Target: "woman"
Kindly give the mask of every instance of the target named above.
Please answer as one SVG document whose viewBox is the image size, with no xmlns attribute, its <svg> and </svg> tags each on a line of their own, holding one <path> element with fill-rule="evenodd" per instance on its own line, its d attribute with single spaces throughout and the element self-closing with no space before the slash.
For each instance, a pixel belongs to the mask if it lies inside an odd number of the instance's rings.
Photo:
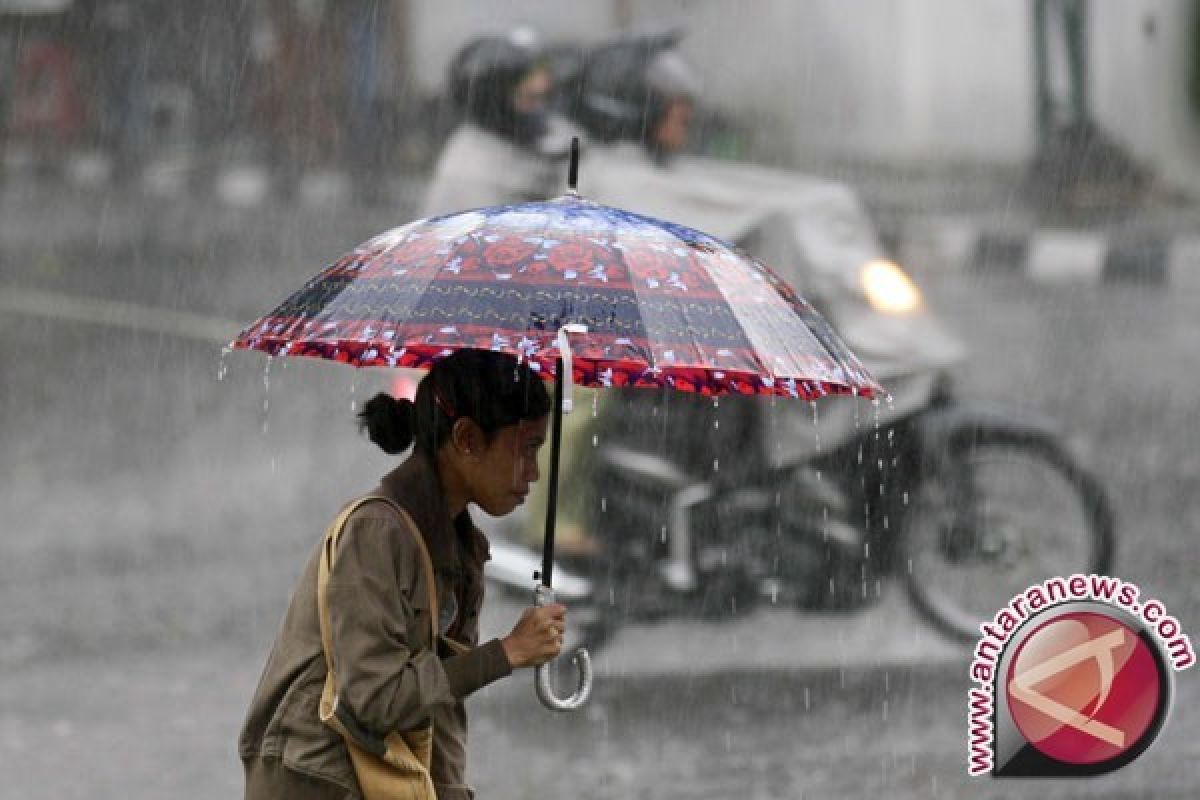
<svg viewBox="0 0 1200 800">
<path fill-rule="evenodd" d="M 432 720 L 434 733 L 431 773 L 440 800 L 473 797 L 464 780 L 467 722 L 463 700 L 474 691 L 520 668 L 544 664 L 560 653 L 566 610 L 558 605 L 527 609 L 508 636 L 479 645 L 478 628 L 488 543 L 465 509 L 472 502 L 491 515 L 505 515 L 521 504 L 538 477 L 537 454 L 546 437 L 550 397 L 542 381 L 511 355 L 466 349 L 439 361 L 420 383 L 414 402 L 379 393 L 366 404 L 359 420 L 374 442 L 393 455 L 414 446 L 412 454 L 371 493 L 392 500 L 409 514 L 417 530 L 405 530 L 407 522 L 385 502 L 369 502 L 352 512 L 339 540 L 328 583 L 327 595 L 339 714 L 375 736 L 418 728 Z M 321 546 L 310 558 L 295 591 L 242 730 L 238 748 L 246 769 L 246 798 L 347 798 L 361 795 L 344 740 L 318 718 L 318 705 L 327 670 L 317 611 L 316 588 Z M 439 646 L 431 647 L 426 584 L 416 532 L 432 557 L 438 603 Z"/>
</svg>

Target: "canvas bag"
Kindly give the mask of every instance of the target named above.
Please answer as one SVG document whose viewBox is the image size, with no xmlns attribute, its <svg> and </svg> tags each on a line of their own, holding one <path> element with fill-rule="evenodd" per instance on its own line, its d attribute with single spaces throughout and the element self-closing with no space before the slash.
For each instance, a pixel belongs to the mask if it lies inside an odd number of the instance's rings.
<svg viewBox="0 0 1200 800">
<path fill-rule="evenodd" d="M 436 647 L 439 640 L 437 625 L 438 611 L 434 571 L 428 551 L 415 525 L 407 513 L 393 501 L 381 496 L 366 496 L 353 502 L 344 509 L 326 531 L 318 573 L 317 597 L 320 629 L 327 668 L 327 674 L 319 705 L 319 719 L 343 737 L 349 752 L 354 770 L 365 800 L 436 800 L 436 793 L 430 774 L 433 740 L 433 726 L 402 732 L 391 732 L 381 740 L 361 730 L 348 715 L 339 714 L 336 684 L 331 654 L 331 626 L 327 597 L 327 587 L 337 544 L 350 514 L 369 501 L 386 502 L 406 523 L 405 527 L 417 542 L 427 585 L 431 625 L 431 646 Z"/>
</svg>

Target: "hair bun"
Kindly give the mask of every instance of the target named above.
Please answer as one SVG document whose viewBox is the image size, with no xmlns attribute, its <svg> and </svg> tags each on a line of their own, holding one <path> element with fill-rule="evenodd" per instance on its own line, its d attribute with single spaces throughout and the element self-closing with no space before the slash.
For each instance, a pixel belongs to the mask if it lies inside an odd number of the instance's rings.
<svg viewBox="0 0 1200 800">
<path fill-rule="evenodd" d="M 358 414 L 360 429 L 365 430 L 371 440 L 387 453 L 392 454 L 402 453 L 410 447 L 414 439 L 416 417 L 414 404 L 406 398 L 397 398 L 385 393 L 378 393 L 367 402 L 362 411 Z"/>
</svg>

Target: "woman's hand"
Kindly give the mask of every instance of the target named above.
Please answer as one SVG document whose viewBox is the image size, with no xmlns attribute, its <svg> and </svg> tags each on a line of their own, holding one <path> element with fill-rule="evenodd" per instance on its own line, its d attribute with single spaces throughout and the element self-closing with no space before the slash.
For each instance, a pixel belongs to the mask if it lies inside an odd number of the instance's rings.
<svg viewBox="0 0 1200 800">
<path fill-rule="evenodd" d="M 566 607 L 560 604 L 552 604 L 541 607 L 532 607 L 525 610 L 510 634 L 501 640 L 507 658 L 513 669 L 539 666 L 553 660 L 561 651 L 565 626 Z"/>
</svg>

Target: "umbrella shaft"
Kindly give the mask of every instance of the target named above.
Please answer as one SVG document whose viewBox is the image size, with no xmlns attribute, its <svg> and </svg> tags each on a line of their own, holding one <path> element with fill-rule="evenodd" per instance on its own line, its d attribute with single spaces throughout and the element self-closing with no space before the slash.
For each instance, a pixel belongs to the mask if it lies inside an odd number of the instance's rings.
<svg viewBox="0 0 1200 800">
<path fill-rule="evenodd" d="M 555 529 L 562 427 L 564 383 L 564 361 L 560 358 L 556 362 L 556 375 L 554 395 L 551 444 L 551 455 L 543 554 L 543 564 L 540 576 L 542 586 L 551 587 L 554 557 Z"/>
</svg>

